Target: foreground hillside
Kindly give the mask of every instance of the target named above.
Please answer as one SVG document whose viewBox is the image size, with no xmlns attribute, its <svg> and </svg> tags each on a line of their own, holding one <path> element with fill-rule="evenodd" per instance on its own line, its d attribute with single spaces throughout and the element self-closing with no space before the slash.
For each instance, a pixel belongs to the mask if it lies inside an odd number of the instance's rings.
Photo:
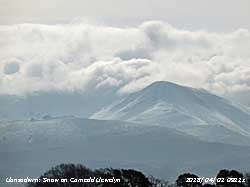
<svg viewBox="0 0 250 187">
<path fill-rule="evenodd" d="M 0 127 L 0 152 L 1 156 L 0 163 L 1 166 L 0 171 L 0 177 L 13 176 L 37 176 L 53 165 L 70 162 L 79 163 L 85 163 L 92 167 L 111 167 L 132 168 L 141 169 L 148 174 L 152 174 L 156 176 L 173 179 L 180 173 L 191 170 L 202 175 L 207 176 L 214 175 L 216 171 L 222 168 L 232 168 L 247 171 L 250 167 L 250 147 L 236 146 L 218 143 L 208 143 L 191 136 L 178 131 L 161 126 L 145 126 L 145 124 L 140 124 L 117 121 L 108 121 L 73 118 L 54 118 L 54 119 L 31 121 L 21 121 L 1 122 Z"/>
</svg>

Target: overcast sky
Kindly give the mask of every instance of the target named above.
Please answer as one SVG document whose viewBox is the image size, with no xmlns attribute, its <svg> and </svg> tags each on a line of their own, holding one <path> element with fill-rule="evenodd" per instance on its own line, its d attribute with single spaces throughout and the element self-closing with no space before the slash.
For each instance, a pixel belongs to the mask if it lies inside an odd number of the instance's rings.
<svg viewBox="0 0 250 187">
<path fill-rule="evenodd" d="M 243 98 L 243 103 L 250 103 L 250 8 L 250 0 L 122 0 L 0 0 L 0 94 L 24 94 L 39 91 L 62 90 L 79 90 L 83 91 L 90 88 L 105 88 L 116 87 L 120 93 L 129 93 L 139 90 L 155 81 L 163 80 L 194 87 L 203 88 L 220 95 L 228 95 L 237 98 Z"/>
<path fill-rule="evenodd" d="M 245 28 L 250 29 L 250 0 L 0 0 L 0 24 L 9 24 L 29 22 L 38 23 L 47 23 L 51 24 L 71 21 L 74 19 L 84 18 L 101 22 L 106 24 L 124 26 L 137 24 L 146 20 L 162 20 L 183 29 L 203 29 L 211 31 L 231 31 L 240 28 Z"/>
</svg>

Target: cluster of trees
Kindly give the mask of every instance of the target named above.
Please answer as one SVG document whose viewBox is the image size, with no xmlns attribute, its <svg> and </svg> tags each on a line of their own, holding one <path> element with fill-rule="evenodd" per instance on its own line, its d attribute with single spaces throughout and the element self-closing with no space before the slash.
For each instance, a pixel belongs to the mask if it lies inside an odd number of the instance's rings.
<svg viewBox="0 0 250 187">
<path fill-rule="evenodd" d="M 164 180 L 158 179 L 152 176 L 146 177 L 142 172 L 131 169 L 115 169 L 109 168 L 94 170 L 94 171 L 82 165 L 78 164 L 63 164 L 53 167 L 41 176 L 39 181 L 34 183 L 28 183 L 26 187 L 250 187 L 250 174 L 246 174 L 244 175 L 234 170 L 220 170 L 215 178 L 225 179 L 218 181 L 214 181 L 213 184 L 202 184 L 199 180 L 195 180 L 191 182 L 187 182 L 187 179 L 200 179 L 197 175 L 189 173 L 184 173 L 178 177 L 175 183 L 170 183 Z M 90 179 L 94 180 L 98 179 L 98 182 L 75 182 L 71 179 Z M 232 178 L 245 179 L 245 181 L 239 182 L 228 181 L 227 179 L 231 179 Z M 44 179 L 48 180 L 53 179 L 60 179 L 55 181 L 51 180 L 53 182 L 44 182 Z M 112 181 L 100 182 L 100 179 L 108 179 Z M 113 179 L 119 179 L 119 182 L 112 180 Z M 65 181 L 60 180 L 61 179 L 68 179 Z"/>
<path fill-rule="evenodd" d="M 82 165 L 78 164 L 77 165 L 73 164 L 62 164 L 52 168 L 41 176 L 39 182 L 33 183 L 28 183 L 27 186 L 30 187 L 151 187 L 151 184 L 149 180 L 142 172 L 130 169 L 127 170 L 123 169 L 114 169 L 110 168 L 100 169 L 92 171 L 92 170 Z M 74 179 L 91 179 L 95 182 L 86 182 L 82 181 L 78 182 L 75 182 Z M 50 182 L 46 181 L 53 181 L 49 179 L 67 179 L 67 182 L 61 180 Z M 106 182 L 101 182 L 101 179 L 109 179 L 113 182 L 104 181 Z M 119 179 L 119 182 L 118 182 L 114 179 Z"/>
</svg>

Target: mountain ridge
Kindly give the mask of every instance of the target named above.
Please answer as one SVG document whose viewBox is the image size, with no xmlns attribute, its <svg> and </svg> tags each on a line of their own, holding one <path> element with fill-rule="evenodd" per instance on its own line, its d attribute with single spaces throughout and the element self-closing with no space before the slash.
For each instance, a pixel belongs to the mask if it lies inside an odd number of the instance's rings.
<svg viewBox="0 0 250 187">
<path fill-rule="evenodd" d="M 127 97 L 97 112 L 90 117 L 96 119 L 121 120 L 143 123 L 149 123 L 157 125 L 161 125 L 180 130 L 191 135 L 197 136 L 204 140 L 212 141 L 213 137 L 213 134 L 217 134 L 217 139 L 214 140 L 225 143 L 249 144 L 250 140 L 250 114 L 247 109 L 243 110 L 242 107 L 237 105 L 226 99 L 210 93 L 204 90 L 178 85 L 174 83 L 161 81 L 153 83 L 140 91 L 131 94 Z M 221 133 L 222 137 L 219 137 L 219 130 Z M 238 137 L 239 141 L 237 143 L 236 137 Z"/>
</svg>

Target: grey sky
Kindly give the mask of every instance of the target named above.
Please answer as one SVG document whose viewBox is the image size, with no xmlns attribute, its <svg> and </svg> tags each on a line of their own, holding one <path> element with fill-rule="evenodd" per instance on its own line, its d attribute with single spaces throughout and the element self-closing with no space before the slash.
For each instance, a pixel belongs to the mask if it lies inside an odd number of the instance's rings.
<svg viewBox="0 0 250 187">
<path fill-rule="evenodd" d="M 98 21 L 107 24 L 123 26 L 137 24 L 146 20 L 163 20 L 171 24 L 180 28 L 193 29 L 202 29 L 218 31 L 230 31 L 239 28 L 245 28 L 250 29 L 250 0 L 73 0 L 0 0 L 0 24 L 9 24 L 29 22 L 38 23 L 46 23 L 50 24 L 68 22 L 76 18 L 85 18 Z"/>
</svg>

